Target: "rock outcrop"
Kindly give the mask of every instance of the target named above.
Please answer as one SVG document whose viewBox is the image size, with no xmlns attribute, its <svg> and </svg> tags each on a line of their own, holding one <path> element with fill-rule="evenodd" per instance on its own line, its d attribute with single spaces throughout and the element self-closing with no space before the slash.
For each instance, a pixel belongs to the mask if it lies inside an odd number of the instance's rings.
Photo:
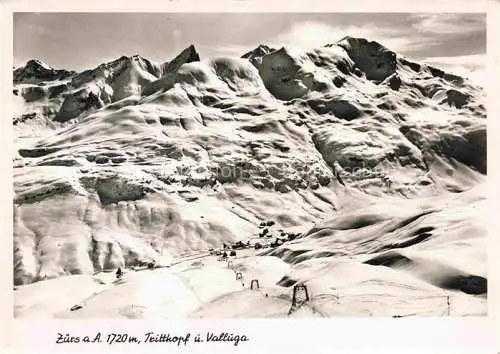
<svg viewBox="0 0 500 354">
<path fill-rule="evenodd" d="M 182 51 L 182 52 L 169 62 L 165 63 L 163 66 L 162 74 L 173 73 L 177 71 L 183 64 L 195 62 L 200 61 L 200 57 L 194 46 L 195 45 L 191 45 Z"/>
<path fill-rule="evenodd" d="M 13 73 L 13 79 L 15 84 L 24 83 L 35 84 L 47 81 L 62 80 L 66 79 L 75 74 L 75 72 L 62 69 L 54 69 L 49 66 L 40 60 L 32 59 L 27 62 L 25 66 L 15 69 Z"/>
</svg>

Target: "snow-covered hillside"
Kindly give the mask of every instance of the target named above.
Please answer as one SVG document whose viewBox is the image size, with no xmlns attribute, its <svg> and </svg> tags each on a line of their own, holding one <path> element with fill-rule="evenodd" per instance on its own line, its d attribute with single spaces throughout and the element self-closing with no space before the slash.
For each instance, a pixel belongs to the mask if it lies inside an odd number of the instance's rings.
<svg viewBox="0 0 500 354">
<path fill-rule="evenodd" d="M 482 218 L 485 206 L 486 148 L 485 92 L 469 80 L 399 55 L 379 44 L 360 38 L 347 37 L 338 42 L 304 52 L 262 45 L 239 58 L 201 58 L 192 45 L 169 62 L 155 63 L 140 56 L 124 57 L 80 73 L 55 69 L 35 59 L 14 71 L 14 124 L 16 154 L 14 158 L 14 277 L 17 316 L 98 316 L 98 308 L 108 307 L 109 316 L 141 317 L 181 315 L 199 317 L 236 316 L 250 317 L 287 315 L 279 305 L 293 284 L 305 282 L 313 293 L 312 312 L 327 315 L 390 314 L 381 309 L 396 305 L 398 314 L 414 312 L 442 315 L 442 299 L 454 295 L 455 314 L 480 314 L 486 312 L 486 234 Z M 253 277 L 262 278 L 272 295 L 252 299 L 248 311 L 235 309 L 240 297 L 255 296 L 233 280 L 234 274 L 210 255 L 194 271 L 184 272 L 183 264 L 142 273 L 129 272 L 121 284 L 114 284 L 101 272 L 153 262 L 166 265 L 183 257 L 238 241 L 274 246 L 247 250 L 235 261 Z M 69 303 L 42 298 L 55 288 L 66 293 L 71 302 L 79 302 L 98 292 L 81 311 L 67 312 Z M 164 298 L 150 298 L 147 290 L 158 282 L 171 284 L 170 305 L 163 304 Z M 372 308 L 366 304 L 368 294 L 387 294 Z M 139 315 L 123 315 L 122 307 L 141 304 Z M 344 295 L 345 306 L 334 305 L 327 297 Z M 416 295 L 430 298 L 425 306 L 407 299 Z M 275 223 L 264 236 L 259 224 L 270 220 Z M 109 307 L 119 297 L 128 303 Z M 218 279 L 221 283 L 205 284 L 204 279 Z M 291 230 L 298 236 L 291 239 L 284 237 Z"/>
</svg>

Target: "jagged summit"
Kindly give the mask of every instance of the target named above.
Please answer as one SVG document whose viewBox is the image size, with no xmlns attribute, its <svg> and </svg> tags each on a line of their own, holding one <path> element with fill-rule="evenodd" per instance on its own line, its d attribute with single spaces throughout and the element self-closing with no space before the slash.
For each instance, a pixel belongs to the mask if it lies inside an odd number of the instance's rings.
<svg viewBox="0 0 500 354">
<path fill-rule="evenodd" d="M 362 91 L 371 96 L 369 82 L 400 93 L 396 100 L 412 108 L 425 105 L 424 101 L 436 102 L 440 105 L 475 110 L 474 101 L 469 91 L 479 92 L 467 80 L 434 67 L 416 62 L 397 54 L 377 42 L 366 39 L 346 36 L 336 43 L 301 52 L 283 47 L 278 49 L 262 44 L 242 56 L 243 60 L 248 60 L 258 71 L 257 80 L 261 80 L 266 90 L 277 99 L 286 101 L 304 98 L 315 112 L 322 114 L 329 113 L 343 119 L 355 119 L 364 115 L 359 105 L 366 105 L 361 97 L 350 99 L 349 94 Z M 15 118 L 15 122 L 25 121 L 40 116 L 61 122 L 66 122 L 78 117 L 82 117 L 113 103 L 129 97 L 135 100 L 141 96 L 153 94 L 159 89 L 168 89 L 184 80 L 206 81 L 192 71 L 203 72 L 209 60 L 202 63 L 194 45 L 190 45 L 169 62 L 159 65 L 139 55 L 124 56 L 80 73 L 70 74 L 68 82 L 60 83 L 56 79 L 50 87 L 21 87 L 14 90 L 14 94 L 22 97 L 28 102 L 40 102 L 41 106 L 32 104 L 27 107 L 39 109 L 36 114 L 25 112 Z M 58 77 L 55 70 L 34 59 L 24 67 L 15 70 L 15 83 L 19 83 L 20 78 L 37 77 Z M 217 68 L 227 67 L 219 63 L 214 69 L 222 74 L 221 78 L 232 91 L 243 89 L 243 85 L 234 86 L 235 81 Z M 192 76 L 165 74 L 175 74 L 185 66 Z M 248 81 L 255 88 L 261 87 L 253 78 Z M 204 95 L 198 99 L 206 101 L 213 99 Z M 50 103 L 50 109 L 44 106 L 47 98 Z M 241 75 L 231 70 L 230 75 Z M 216 84 L 212 90 L 220 91 Z"/>
<path fill-rule="evenodd" d="M 259 46 L 252 50 L 242 55 L 242 58 L 250 60 L 251 63 L 258 68 L 259 68 L 262 61 L 262 57 L 276 50 L 276 49 L 273 48 L 266 45 L 260 44 Z"/>
<path fill-rule="evenodd" d="M 43 81 L 47 81 L 62 80 L 68 78 L 76 72 L 62 69 L 57 70 L 51 67 L 47 64 L 40 60 L 36 59 L 30 59 L 25 65 L 14 70 L 13 74 L 14 76 L 14 83 L 38 83 Z"/>
<path fill-rule="evenodd" d="M 100 65 L 92 69 L 86 70 L 80 73 L 73 78 L 72 83 L 73 87 L 78 87 L 87 82 L 97 79 L 112 80 L 120 75 L 124 71 L 133 67 L 135 67 L 147 74 L 158 77 L 162 74 L 159 65 L 139 55 L 134 55 L 132 56 L 122 56 L 119 58 L 109 62 L 100 64 Z"/>
<path fill-rule="evenodd" d="M 163 64 L 163 74 L 175 72 L 184 64 L 193 62 L 200 61 L 200 57 L 194 45 L 192 44 L 186 48 L 171 61 Z"/>
<path fill-rule="evenodd" d="M 26 68 L 33 68 L 38 69 L 51 70 L 52 68 L 47 64 L 40 60 L 36 59 L 32 59 L 28 61 L 25 67 Z"/>
<path fill-rule="evenodd" d="M 273 51 L 275 50 L 275 49 L 267 45 L 261 44 L 259 44 L 256 48 L 246 53 L 241 56 L 242 58 L 249 59 L 253 57 L 254 56 L 262 56 L 268 54 Z"/>
</svg>

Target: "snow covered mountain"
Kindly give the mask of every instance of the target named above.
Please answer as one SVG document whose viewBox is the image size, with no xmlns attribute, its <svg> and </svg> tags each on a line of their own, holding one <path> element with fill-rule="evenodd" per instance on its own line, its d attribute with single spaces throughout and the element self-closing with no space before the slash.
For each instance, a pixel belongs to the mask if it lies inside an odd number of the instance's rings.
<svg viewBox="0 0 500 354">
<path fill-rule="evenodd" d="M 322 289 L 342 286 L 361 291 L 367 282 L 398 283 L 439 291 L 444 289 L 485 295 L 486 267 L 485 231 L 482 222 L 485 195 L 483 188 L 486 172 L 486 127 L 485 92 L 464 78 L 401 56 L 378 43 L 359 38 L 347 37 L 338 42 L 304 52 L 262 45 L 239 58 L 201 58 L 192 45 L 168 63 L 155 63 L 140 56 L 124 57 L 80 73 L 56 70 L 35 59 L 14 71 L 14 124 L 16 152 L 14 159 L 14 284 L 19 285 L 74 274 L 88 275 L 122 266 L 133 266 L 154 260 L 161 265 L 184 255 L 238 241 L 267 243 L 289 230 L 299 230 L 300 237 L 256 252 L 259 259 L 277 258 L 286 265 L 274 283 L 285 287 L 304 280 Z M 275 221 L 273 237 L 258 237 L 260 222 Z"/>
</svg>

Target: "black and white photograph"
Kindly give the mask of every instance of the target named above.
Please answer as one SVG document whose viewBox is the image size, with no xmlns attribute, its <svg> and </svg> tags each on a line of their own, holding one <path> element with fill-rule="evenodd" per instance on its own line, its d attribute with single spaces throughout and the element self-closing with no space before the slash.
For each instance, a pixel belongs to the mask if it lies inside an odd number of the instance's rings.
<svg viewBox="0 0 500 354">
<path fill-rule="evenodd" d="M 364 12 L 210 12 L 15 12 L 13 16 L 12 116 L 13 154 L 13 315 L 19 319 L 292 319 L 331 318 L 482 317 L 488 315 L 487 199 L 486 18 L 486 13 Z"/>
</svg>

